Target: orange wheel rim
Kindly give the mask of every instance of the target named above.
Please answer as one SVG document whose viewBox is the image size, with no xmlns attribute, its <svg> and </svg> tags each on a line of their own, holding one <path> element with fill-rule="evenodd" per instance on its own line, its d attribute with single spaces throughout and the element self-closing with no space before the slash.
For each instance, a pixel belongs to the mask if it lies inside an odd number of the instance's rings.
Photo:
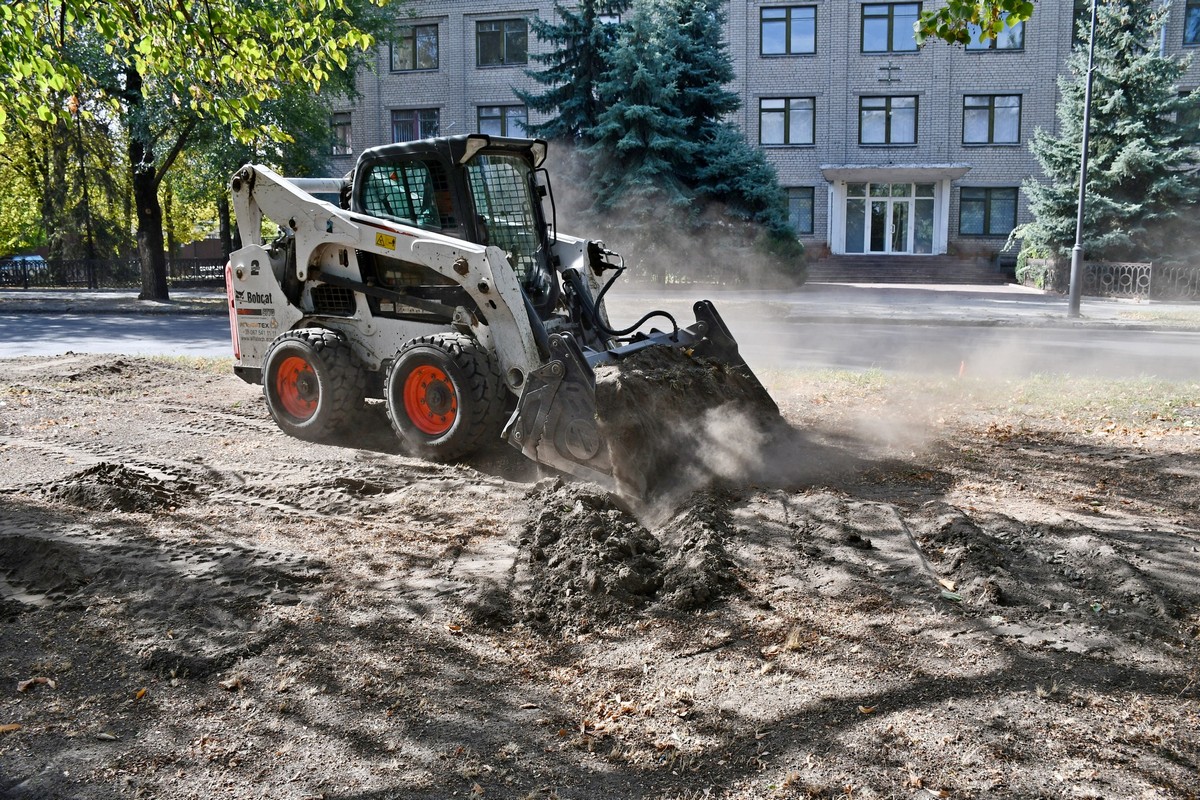
<svg viewBox="0 0 1200 800">
<path fill-rule="evenodd" d="M 319 384 L 315 373 L 310 363 L 300 356 L 288 356 L 280 364 L 275 377 L 275 386 L 280 402 L 287 414 L 299 420 L 307 420 L 316 411 L 319 394 Z"/>
<path fill-rule="evenodd" d="M 451 429 L 457 417 L 457 398 L 453 385 L 445 371 L 435 366 L 421 365 L 413 369 L 406 378 L 403 389 L 404 408 L 407 415 L 417 429 L 426 435 L 437 436 L 442 435 Z"/>
</svg>

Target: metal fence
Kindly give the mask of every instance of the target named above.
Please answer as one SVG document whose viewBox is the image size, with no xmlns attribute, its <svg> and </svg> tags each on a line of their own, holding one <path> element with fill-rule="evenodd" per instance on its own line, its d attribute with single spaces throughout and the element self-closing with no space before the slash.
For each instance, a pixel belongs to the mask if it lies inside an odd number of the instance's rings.
<svg viewBox="0 0 1200 800">
<path fill-rule="evenodd" d="M 1139 262 L 1085 262 L 1082 291 L 1085 296 L 1170 300 L 1200 300 L 1200 265 L 1157 265 Z M 1024 284 L 1062 293 L 1069 291 L 1070 263 L 1063 261 L 1029 259 L 1019 277 Z"/>
<path fill-rule="evenodd" d="M 1084 266 L 1083 283 L 1083 295 L 1098 297 L 1116 297 L 1148 299 L 1151 295 L 1153 270 L 1150 263 L 1087 262 Z"/>
<path fill-rule="evenodd" d="M 123 259 L 55 259 L 43 261 L 20 260 L 8 261 L 0 260 L 0 289 L 78 288 L 89 289 L 106 289 L 139 288 L 141 284 L 141 265 L 137 258 Z M 168 261 L 168 285 L 178 287 L 222 286 L 224 282 L 225 261 L 221 259 L 175 259 Z"/>
</svg>

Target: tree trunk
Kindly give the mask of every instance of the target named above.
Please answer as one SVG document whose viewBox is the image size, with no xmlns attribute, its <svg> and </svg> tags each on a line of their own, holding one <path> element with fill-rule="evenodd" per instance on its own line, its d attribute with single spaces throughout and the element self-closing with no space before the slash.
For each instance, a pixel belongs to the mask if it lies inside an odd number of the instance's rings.
<svg viewBox="0 0 1200 800">
<path fill-rule="evenodd" d="M 142 144 L 131 139 L 130 150 L 131 161 L 134 165 L 132 172 L 133 196 L 137 220 L 136 237 L 141 268 L 141 289 L 139 299 L 159 300 L 164 301 L 169 300 L 163 232 L 163 216 L 157 193 L 157 182 L 152 168 L 134 161 L 135 150 L 142 150 Z"/>
<path fill-rule="evenodd" d="M 233 244 L 230 205 L 228 198 L 223 197 L 217 201 L 217 206 L 219 225 L 219 233 L 223 255 L 227 262 L 234 249 Z"/>
<path fill-rule="evenodd" d="M 147 122 L 130 127 L 128 149 L 133 192 L 133 201 L 137 222 L 136 237 L 141 268 L 141 289 L 139 299 L 167 301 L 169 297 L 163 236 L 163 216 L 157 193 L 158 185 L 154 150 L 156 142 Z M 126 68 L 125 94 L 127 106 L 127 118 L 139 120 L 144 103 L 142 77 L 133 67 Z"/>
</svg>

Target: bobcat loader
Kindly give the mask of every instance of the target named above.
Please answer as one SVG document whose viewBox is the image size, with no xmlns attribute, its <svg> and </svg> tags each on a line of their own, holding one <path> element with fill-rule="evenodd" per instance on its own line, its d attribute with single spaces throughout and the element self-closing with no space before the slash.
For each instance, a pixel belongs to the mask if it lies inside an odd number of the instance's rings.
<svg viewBox="0 0 1200 800">
<path fill-rule="evenodd" d="M 716 359 L 761 388 L 740 356 L 735 341 L 710 301 L 694 303 L 695 323 L 681 328 L 665 311 L 650 312 L 632 327 L 615 331 L 605 310 L 604 295 L 624 267 L 619 256 L 598 243 L 567 235 L 557 229 L 553 198 L 545 169 L 546 141 L 461 134 L 364 150 L 347 179 L 287 179 L 262 166 L 246 165 L 231 178 L 232 197 L 243 246 L 231 255 L 226 277 L 236 375 L 263 387 L 268 410 L 283 432 L 316 441 L 338 431 L 363 413 L 365 397 L 383 399 L 391 426 L 410 452 L 437 460 L 455 460 L 501 437 L 530 458 L 564 472 L 614 488 L 614 459 L 597 415 L 594 368 L 660 345 L 681 350 L 689 357 Z M 662 318 L 666 330 L 639 331 L 651 318 Z M 263 239 L 264 218 L 278 225 L 278 236 Z"/>
</svg>

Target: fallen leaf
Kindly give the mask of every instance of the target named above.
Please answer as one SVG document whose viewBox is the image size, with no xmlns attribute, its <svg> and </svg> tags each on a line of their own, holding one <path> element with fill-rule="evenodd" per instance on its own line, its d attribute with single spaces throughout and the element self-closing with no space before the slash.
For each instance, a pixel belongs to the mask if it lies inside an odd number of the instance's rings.
<svg viewBox="0 0 1200 800">
<path fill-rule="evenodd" d="M 237 675 L 226 680 L 218 682 L 218 685 L 222 688 L 228 691 L 232 691 L 239 690 L 243 688 L 242 680 Z"/>
<path fill-rule="evenodd" d="M 9 733 L 14 732 L 22 728 L 22 724 L 12 723 L 0 725 L 0 734 L 5 734 Z"/>
<path fill-rule="evenodd" d="M 529 709 L 538 709 L 541 707 L 534 703 L 527 703 L 529 702 L 521 704 L 520 708 L 528 710 Z"/>
<path fill-rule="evenodd" d="M 860 714 L 871 714 L 875 712 L 876 708 L 875 706 L 866 707 L 868 706 L 858 705 L 857 709 Z"/>
<path fill-rule="evenodd" d="M 954 592 L 943 590 L 940 595 L 943 599 L 955 602 L 963 602 L 963 597 L 959 594 Z"/>
<path fill-rule="evenodd" d="M 938 581 L 941 586 L 945 589 L 951 592 L 956 592 L 956 583 L 952 580 L 947 579 L 943 578 L 939 578 Z"/>
<path fill-rule="evenodd" d="M 136 692 L 135 696 L 135 700 L 139 701 L 143 699 L 147 693 L 147 688 L 141 688 Z"/>
<path fill-rule="evenodd" d="M 482 797 L 484 794 L 484 789 L 478 783 L 474 783 L 472 787 L 471 792 L 472 796 L 478 797 Z"/>
<path fill-rule="evenodd" d="M 115 741 L 120 738 L 114 734 L 107 732 L 100 732 L 95 735 L 95 739 L 103 741 Z"/>
<path fill-rule="evenodd" d="M 463 630 L 461 625 L 451 623 L 446 625 L 446 629 L 453 635 L 458 635 L 462 634 Z"/>
<path fill-rule="evenodd" d="M 56 685 L 53 680 L 42 676 L 38 676 L 24 681 L 19 682 L 17 688 L 19 692 L 25 692 L 32 686 L 38 684 L 48 685 L 52 689 L 56 689 Z"/>
</svg>

